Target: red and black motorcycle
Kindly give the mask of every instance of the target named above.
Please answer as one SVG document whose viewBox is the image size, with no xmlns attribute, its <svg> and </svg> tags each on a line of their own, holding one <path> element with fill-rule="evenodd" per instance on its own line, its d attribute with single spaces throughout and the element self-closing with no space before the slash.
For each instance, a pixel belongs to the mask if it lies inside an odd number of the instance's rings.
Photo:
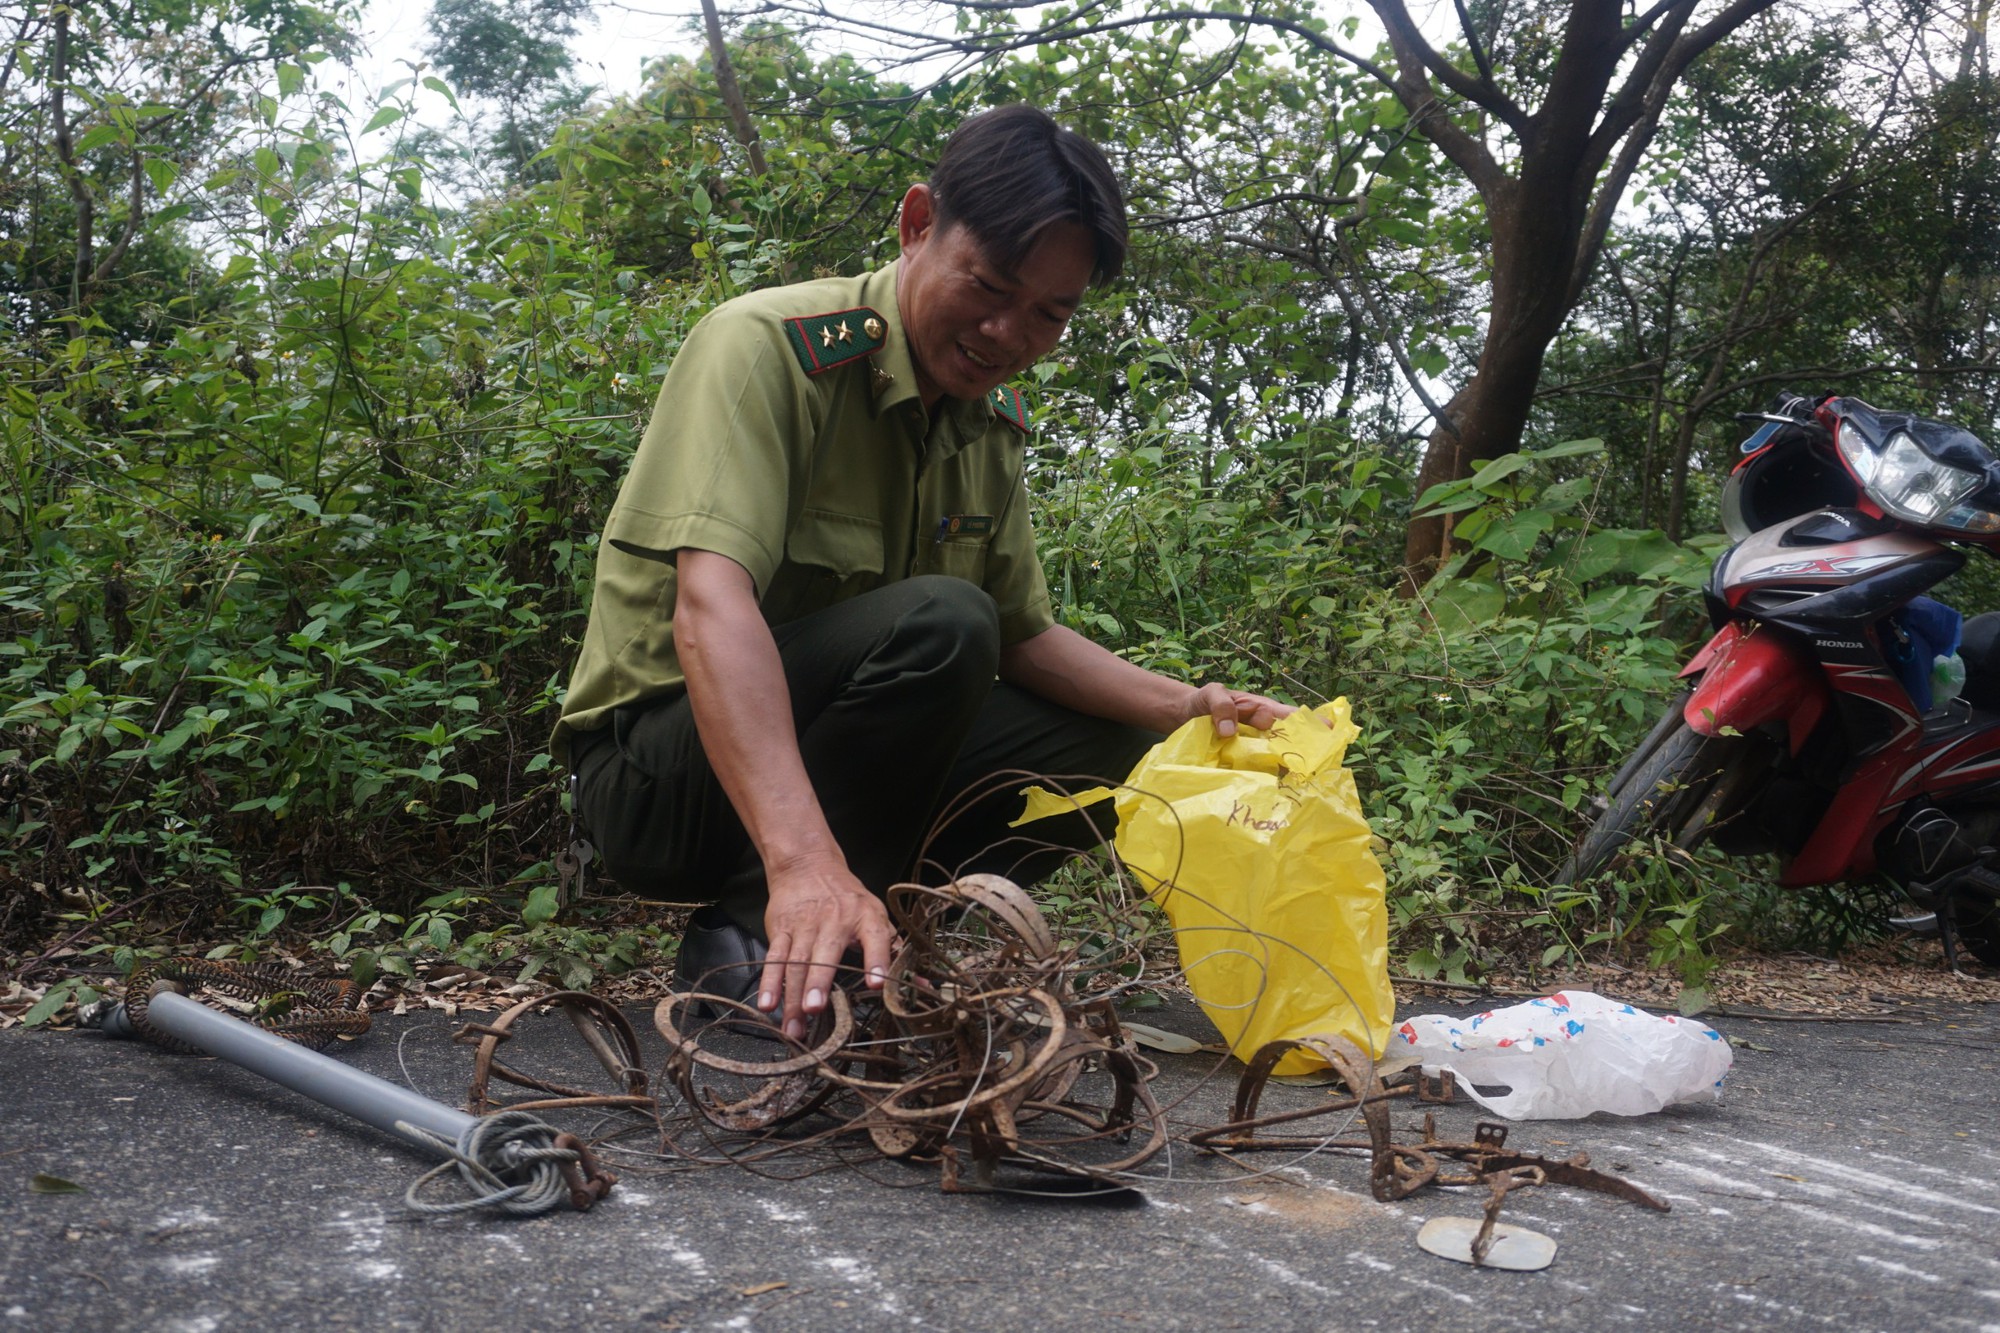
<svg viewBox="0 0 2000 1333">
<path fill-rule="evenodd" d="M 1561 878 L 1577 883 L 1609 867 L 1635 839 L 1663 839 L 1686 851 L 1705 841 L 1730 855 L 1778 854 L 1783 887 L 1856 882 L 1884 873 L 1918 908 L 1903 924 L 1939 929 L 1954 968 L 1958 942 L 1987 964 L 2000 965 L 2000 611 L 1967 619 L 1923 594 L 1965 564 L 1964 546 L 2000 556 L 2000 460 L 1973 434 L 1944 422 L 1878 410 L 1855 398 L 1785 396 L 1761 413 L 1723 492 L 1724 524 L 1734 542 L 1717 560 L 1703 595 L 1717 632 L 1680 673 L 1689 686 L 1617 774 Z"/>
</svg>

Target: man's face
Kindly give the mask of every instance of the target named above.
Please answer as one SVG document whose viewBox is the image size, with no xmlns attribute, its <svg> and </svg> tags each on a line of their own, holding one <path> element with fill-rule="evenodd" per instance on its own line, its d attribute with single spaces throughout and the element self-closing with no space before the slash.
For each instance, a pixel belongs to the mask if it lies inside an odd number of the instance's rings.
<svg viewBox="0 0 2000 1333">
<path fill-rule="evenodd" d="M 906 195 L 901 222 L 902 258 L 897 298 L 923 401 L 929 408 L 942 396 L 978 401 L 1053 350 L 1087 289 L 1096 261 L 1092 233 L 1080 223 L 1060 222 L 1047 226 L 1014 272 L 1005 272 L 992 262 L 970 230 L 956 223 L 939 230 L 927 186 L 917 185 Z"/>
</svg>

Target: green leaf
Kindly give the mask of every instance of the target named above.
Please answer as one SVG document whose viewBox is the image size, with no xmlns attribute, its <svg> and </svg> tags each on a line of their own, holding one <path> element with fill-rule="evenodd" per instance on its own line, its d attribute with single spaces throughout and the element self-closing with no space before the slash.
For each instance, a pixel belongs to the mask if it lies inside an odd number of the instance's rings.
<svg viewBox="0 0 2000 1333">
<path fill-rule="evenodd" d="M 1555 516 L 1541 508 L 1522 511 L 1496 523 L 1475 543 L 1475 547 L 1503 559 L 1525 560 L 1541 536 L 1554 526 Z"/>
<path fill-rule="evenodd" d="M 72 997 L 72 988 L 65 984 L 52 987 L 36 1004 L 27 1011 L 22 1020 L 24 1026 L 32 1027 L 40 1025 L 56 1015 Z"/>
<path fill-rule="evenodd" d="M 1425 600 L 1436 620 L 1439 630 L 1448 635 L 1478 630 L 1493 621 L 1505 609 L 1506 599 L 1503 590 L 1494 583 L 1479 579 L 1465 579 L 1440 575 L 1425 588 Z"/>
<path fill-rule="evenodd" d="M 1589 476 L 1580 476 L 1555 484 L 1543 490 L 1535 502 L 1537 507 L 1553 513 L 1563 513 L 1572 509 L 1583 499 L 1591 494 L 1596 486 L 1596 479 Z"/>
<path fill-rule="evenodd" d="M 276 71 L 280 96 L 290 96 L 297 93 L 305 86 L 305 70 L 297 65 L 286 62 L 278 65 Z"/>
<path fill-rule="evenodd" d="M 690 198 L 690 205 L 698 216 L 707 217 L 712 213 L 713 206 L 710 196 L 703 186 L 696 184 L 693 188 Z"/>
<path fill-rule="evenodd" d="M 401 107 L 393 105 L 385 105 L 378 108 L 362 130 L 364 135 L 394 123 L 403 117 L 404 112 Z"/>
<path fill-rule="evenodd" d="M 264 909 L 260 916 L 257 931 L 258 935 L 268 935 L 282 925 L 286 916 L 285 907 L 274 905 Z"/>
<path fill-rule="evenodd" d="M 1525 454 L 1511 453 L 1481 465 L 1469 480 L 1471 487 L 1484 491 L 1529 465 L 1533 460 Z"/>
<path fill-rule="evenodd" d="M 1610 575 L 1656 576 L 1669 571 L 1686 557 L 1688 553 L 1656 530 L 1604 529 L 1590 535 L 1578 543 L 1572 574 L 1581 583 Z"/>
<path fill-rule="evenodd" d="M 1597 454 L 1604 452 L 1604 442 L 1598 438 L 1588 438 L 1563 442 L 1544 449 L 1528 451 L 1527 456 L 1533 459 L 1542 460 Z"/>
<path fill-rule="evenodd" d="M 428 941 L 433 949 L 441 952 L 450 948 L 452 941 L 452 930 L 449 922 L 440 918 L 433 918 L 428 929 Z"/>
<path fill-rule="evenodd" d="M 523 923 L 531 927 L 541 925 L 553 920 L 558 910 L 558 890 L 556 885 L 544 884 L 531 890 L 524 903 L 521 914 Z"/>
<path fill-rule="evenodd" d="M 1453 514 L 1477 507 L 1486 503 L 1486 497 L 1478 493 L 1467 480 L 1437 483 L 1426 490 L 1417 503 L 1417 517 L 1431 517 Z"/>
<path fill-rule="evenodd" d="M 79 157 L 107 144 L 120 141 L 124 134 L 123 130 L 114 125 L 99 125 L 86 132 L 75 144 L 73 151 Z"/>
<path fill-rule="evenodd" d="M 591 143 L 584 143 L 584 151 L 591 157 L 611 163 L 632 170 L 632 164 L 608 150 Z M 709 211 L 705 208 L 697 209 L 705 215 Z M 707 198 L 703 193 L 702 198 Z"/>
<path fill-rule="evenodd" d="M 85 1187 L 67 1179 L 46 1173 L 35 1173 L 30 1180 L 29 1192 L 39 1194 L 82 1194 L 88 1192 Z"/>
<path fill-rule="evenodd" d="M 425 76 L 421 82 L 424 87 L 443 96 L 455 112 L 459 110 L 459 105 L 451 88 L 442 80 L 434 76 Z"/>
<path fill-rule="evenodd" d="M 149 157 L 144 160 L 144 169 L 155 191 L 164 196 L 178 178 L 179 169 L 176 164 L 168 160 L 156 157 Z"/>
</svg>

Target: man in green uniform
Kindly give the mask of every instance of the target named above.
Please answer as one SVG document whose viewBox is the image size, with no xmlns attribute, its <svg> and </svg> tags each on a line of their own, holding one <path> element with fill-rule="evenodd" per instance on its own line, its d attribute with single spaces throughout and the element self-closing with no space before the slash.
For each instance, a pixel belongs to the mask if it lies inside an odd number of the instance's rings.
<svg viewBox="0 0 2000 1333">
<path fill-rule="evenodd" d="M 1158 735 L 1204 715 L 1224 731 L 1275 723 L 1291 706 L 1214 684 L 1195 687 L 1145 671 L 1055 623 L 1035 549 L 1023 477 L 1028 406 L 1006 383 L 1053 349 L 1088 288 L 1117 276 L 1127 247 L 1123 196 L 1100 151 L 1035 108 L 1018 104 L 970 119 L 954 134 L 929 181 L 909 188 L 899 218 L 900 259 L 884 271 L 757 292 L 720 305 L 692 329 L 671 368 L 602 538 L 592 613 L 554 744 L 576 773 L 579 810 L 615 879 L 638 893 L 715 902 L 692 922 L 676 974 L 684 982 L 733 963 L 741 990 L 797 1037 L 824 1004 L 844 952 L 857 945 L 867 983 L 880 986 L 894 935 L 880 895 L 912 873 L 932 819 L 958 791 L 1008 769 L 1119 781 Z M 1058 861 L 1003 843 L 1019 799 L 993 793 L 922 850 L 934 875 L 988 868 L 1031 880 Z M 1074 815 L 1055 841 L 1090 846 L 1089 821 Z"/>
</svg>

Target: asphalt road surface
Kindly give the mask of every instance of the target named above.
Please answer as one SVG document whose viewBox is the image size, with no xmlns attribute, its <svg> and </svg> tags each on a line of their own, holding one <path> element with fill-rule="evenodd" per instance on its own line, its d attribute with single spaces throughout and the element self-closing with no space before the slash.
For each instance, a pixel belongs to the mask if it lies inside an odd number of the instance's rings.
<svg viewBox="0 0 2000 1333">
<path fill-rule="evenodd" d="M 406 1218 L 402 1191 L 428 1162 L 396 1143 L 222 1063 L 80 1033 L 0 1033 L 0 1330 L 515 1329 L 1101 1329 L 1791 1329 L 2000 1331 L 1999 1009 L 1924 1005 L 1894 1024 L 1717 1020 L 1739 1048 L 1723 1101 L 1640 1117 L 1515 1124 L 1508 1145 L 1560 1157 L 1577 1151 L 1671 1201 L 1669 1215 L 1554 1185 L 1514 1193 L 1503 1216 L 1559 1243 L 1554 1266 L 1530 1273 L 1471 1268 L 1421 1252 L 1415 1235 L 1427 1218 L 1478 1215 L 1484 1195 L 1434 1190 L 1390 1206 L 1372 1201 L 1363 1160 L 1266 1156 L 1237 1165 L 1177 1147 L 1156 1161 L 1143 1200 L 1124 1204 L 941 1194 L 934 1169 L 883 1163 L 773 1179 L 735 1168 L 632 1172 L 597 1210 L 524 1220 Z M 450 1104 L 462 1098 L 471 1062 L 442 1014 L 385 1018 L 338 1057 Z M 1235 1075 L 1204 1056 L 1162 1056 L 1161 1090 L 1181 1128 L 1222 1121 Z M 565 1022 L 531 1019 L 515 1049 L 517 1063 L 587 1061 Z M 1443 1137 L 1465 1140 L 1484 1113 L 1465 1101 L 1439 1112 Z M 1152 1011 L 1144 1021 L 1205 1036 L 1198 1014 Z M 1272 1088 L 1264 1109 L 1310 1104 L 1323 1090 Z M 37 1192 L 37 1174 L 75 1183 L 82 1193 Z M 1410 1136 L 1417 1109 L 1396 1105 L 1397 1137 Z M 665 1055 L 644 1014 L 633 1013 L 653 1057 Z"/>
</svg>

